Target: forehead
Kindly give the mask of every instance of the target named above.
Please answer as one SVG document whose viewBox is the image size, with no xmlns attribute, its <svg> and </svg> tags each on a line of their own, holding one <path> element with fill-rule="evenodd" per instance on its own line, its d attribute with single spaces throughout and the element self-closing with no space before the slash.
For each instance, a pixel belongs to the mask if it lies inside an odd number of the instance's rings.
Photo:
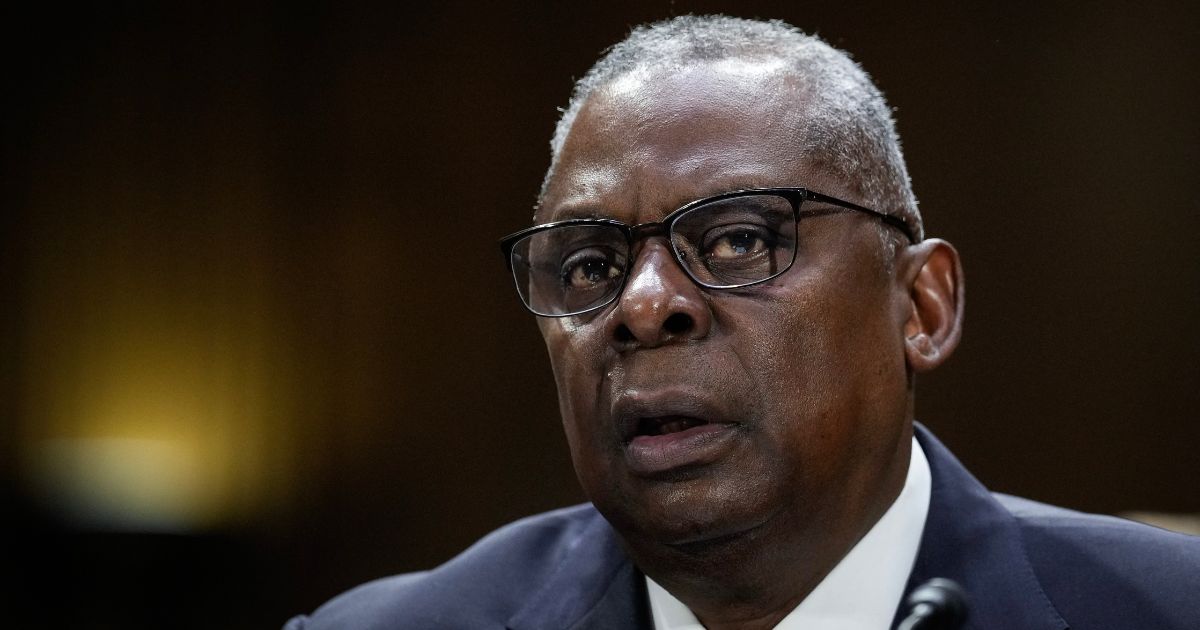
<svg viewBox="0 0 1200 630">
<path fill-rule="evenodd" d="M 733 59 L 701 63 L 681 69 L 639 69 L 623 74 L 598 88 L 583 104 L 567 136 L 538 213 L 539 222 L 577 216 L 610 216 L 629 221 L 651 220 L 692 199 L 738 188 L 805 185 L 821 189 L 814 180 L 821 177 L 807 154 L 808 110 L 807 86 L 778 59 L 755 60 Z"/>
</svg>

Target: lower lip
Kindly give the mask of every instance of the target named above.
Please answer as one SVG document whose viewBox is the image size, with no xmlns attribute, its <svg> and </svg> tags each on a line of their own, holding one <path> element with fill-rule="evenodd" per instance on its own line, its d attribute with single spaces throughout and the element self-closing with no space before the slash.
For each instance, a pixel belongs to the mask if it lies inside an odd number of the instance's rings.
<svg viewBox="0 0 1200 630">
<path fill-rule="evenodd" d="M 660 435 L 638 435 L 625 445 L 625 456 L 631 471 L 638 475 L 652 475 L 668 472 L 679 468 L 713 463 L 722 457 L 731 446 L 736 432 L 736 425 L 725 423 L 712 423 L 696 426 L 682 431 Z"/>
</svg>

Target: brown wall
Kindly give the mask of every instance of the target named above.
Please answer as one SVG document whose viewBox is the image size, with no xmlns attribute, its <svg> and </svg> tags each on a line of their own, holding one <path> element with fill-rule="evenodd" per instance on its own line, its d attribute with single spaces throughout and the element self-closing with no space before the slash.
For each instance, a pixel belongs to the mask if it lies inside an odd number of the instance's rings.
<svg viewBox="0 0 1200 630">
<path fill-rule="evenodd" d="M 985 482 L 996 489 L 1098 512 L 1130 509 L 1200 512 L 1200 265 L 1198 265 L 1196 165 L 1200 163 L 1199 76 L 1193 3 L 558 2 L 312 10 L 136 7 L 5 15 L 3 378 L 1 469 L 22 586 L 17 607 L 81 627 L 273 625 L 366 578 L 436 565 L 506 520 L 581 500 L 559 429 L 552 379 L 532 318 L 519 307 L 495 244 L 496 237 L 525 225 L 547 159 L 547 141 L 575 78 L 631 25 L 677 13 L 727 11 L 785 19 L 852 51 L 896 107 L 916 190 L 931 233 L 956 243 L 965 259 L 969 286 L 966 337 L 954 360 L 920 382 L 917 412 Z M 162 507 L 167 520 L 137 527 L 107 489 L 134 482 L 131 501 Z M 122 509 L 115 522 L 95 502 Z"/>
</svg>

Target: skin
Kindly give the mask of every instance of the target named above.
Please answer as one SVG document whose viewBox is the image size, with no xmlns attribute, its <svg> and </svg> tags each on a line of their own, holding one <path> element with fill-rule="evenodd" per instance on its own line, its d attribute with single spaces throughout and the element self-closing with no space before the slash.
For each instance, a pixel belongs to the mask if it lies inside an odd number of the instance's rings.
<svg viewBox="0 0 1200 630">
<path fill-rule="evenodd" d="M 689 280 L 660 237 L 640 242 L 623 294 L 611 306 L 578 317 L 538 319 L 556 376 L 563 421 L 577 474 L 586 494 L 617 530 L 638 567 L 688 605 L 708 628 L 771 628 L 795 607 L 889 507 L 903 486 L 912 444 L 912 374 L 937 366 L 957 345 L 962 315 L 962 281 L 957 254 L 948 243 L 934 239 L 890 253 L 882 244 L 876 221 L 858 213 L 837 213 L 803 221 L 797 261 L 789 271 L 764 285 L 725 291 L 704 291 Z M 803 82 L 770 62 L 727 60 L 664 73 L 637 71 L 592 94 L 570 131 L 536 217 L 539 223 L 577 216 L 603 216 L 635 224 L 657 220 L 688 201 L 733 189 L 764 186 L 803 186 L 858 203 L 849 186 L 824 173 L 819 160 L 805 154 Z M 719 440 L 693 465 L 649 472 L 631 463 L 624 425 L 630 413 L 646 413 L 646 400 L 652 408 L 684 409 L 722 427 Z"/>
</svg>

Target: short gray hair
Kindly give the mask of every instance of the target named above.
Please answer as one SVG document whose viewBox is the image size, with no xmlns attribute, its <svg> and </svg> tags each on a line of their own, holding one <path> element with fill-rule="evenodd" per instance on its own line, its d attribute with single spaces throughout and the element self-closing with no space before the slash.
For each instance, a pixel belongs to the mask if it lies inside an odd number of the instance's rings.
<svg viewBox="0 0 1200 630">
<path fill-rule="evenodd" d="M 833 174 L 844 179 L 866 206 L 903 218 L 918 241 L 923 238 L 923 227 L 889 106 L 866 72 L 846 53 L 779 20 L 763 21 L 721 16 L 693 16 L 688 15 L 634 28 L 626 39 L 608 49 L 574 87 L 573 93 L 557 124 L 551 143 L 551 163 L 542 185 L 539 202 L 553 176 L 566 138 L 583 104 L 596 89 L 638 69 L 678 68 L 699 62 L 738 58 L 775 58 L 783 61 L 812 88 L 805 91 L 806 133 L 811 158 L 819 160 Z"/>
</svg>

